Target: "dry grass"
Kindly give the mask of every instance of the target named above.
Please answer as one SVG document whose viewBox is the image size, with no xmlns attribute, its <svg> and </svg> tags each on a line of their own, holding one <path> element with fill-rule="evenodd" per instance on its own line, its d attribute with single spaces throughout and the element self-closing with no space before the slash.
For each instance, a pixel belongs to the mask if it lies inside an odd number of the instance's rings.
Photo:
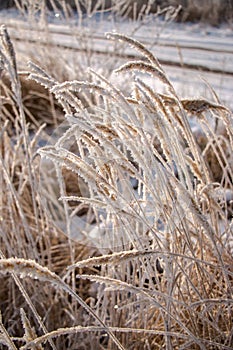
<svg viewBox="0 0 233 350">
<path fill-rule="evenodd" d="M 16 5 L 22 13 L 34 15 L 46 11 L 46 7 L 50 10 L 54 10 L 59 13 L 62 13 L 68 17 L 72 15 L 73 10 L 91 15 L 97 11 L 112 9 L 111 10 L 121 16 L 128 16 L 135 19 L 140 18 L 150 13 L 155 13 L 160 9 L 164 10 L 166 8 L 179 8 L 179 14 L 176 18 L 180 21 L 203 22 L 215 25 L 224 22 L 232 23 L 233 4 L 233 0 L 208 0 L 204 1 L 198 0 L 128 0 L 68 0 L 63 1 L 51 0 L 46 1 L 12 0 L 1 1 L 1 8 L 8 8 Z"/>
<path fill-rule="evenodd" d="M 232 23 L 233 4 L 232 0 L 228 0 L 224 1 L 220 0 L 209 0 L 205 1 L 197 0 L 168 0 L 162 1 L 158 0 L 154 1 L 142 0 L 137 1 L 131 0 L 128 3 L 127 13 L 132 17 L 144 15 L 151 12 L 154 13 L 160 8 L 164 9 L 169 7 L 180 8 L 179 13 L 177 17 L 178 20 L 183 22 L 187 21 L 194 22 L 204 22 L 213 25 L 218 25 L 219 23 L 226 22 Z"/>
<path fill-rule="evenodd" d="M 127 63 L 115 70 L 117 74 L 127 78 L 131 90 L 127 92 L 93 70 L 87 72 L 87 78 L 59 82 L 58 77 L 31 62 L 29 80 L 20 78 L 13 46 L 6 29 L 1 27 L 1 82 L 0 181 L 2 190 L 0 195 L 1 291 L 0 343 L 3 349 L 95 349 L 231 349 L 233 344 L 233 303 L 232 292 L 233 271 L 232 202 L 233 198 L 232 163 L 233 136 L 232 115 L 228 109 L 215 101 L 180 99 L 157 59 L 140 43 L 121 34 L 108 33 L 109 40 L 120 40 L 134 47 L 142 55 L 142 60 Z M 163 82 L 167 95 L 156 93 L 141 77 L 148 73 Z M 195 130 L 190 129 L 190 119 L 199 127 Z M 40 141 L 49 139 L 48 146 L 40 147 Z M 53 126 L 53 138 L 45 135 Z M 35 98 L 39 106 L 35 111 Z"/>
<path fill-rule="evenodd" d="M 181 5 L 182 7 L 180 14 L 178 18 L 182 21 L 200 22 L 205 22 L 214 25 L 216 25 L 222 22 L 227 22 L 232 23 L 233 17 L 232 18 L 233 4 L 232 0 L 223 1 L 219 0 L 212 0 L 204 1 L 196 0 L 194 1 L 190 0 L 184 1 L 186 0 L 170 0 L 169 3 L 170 5 L 175 6 Z"/>
</svg>

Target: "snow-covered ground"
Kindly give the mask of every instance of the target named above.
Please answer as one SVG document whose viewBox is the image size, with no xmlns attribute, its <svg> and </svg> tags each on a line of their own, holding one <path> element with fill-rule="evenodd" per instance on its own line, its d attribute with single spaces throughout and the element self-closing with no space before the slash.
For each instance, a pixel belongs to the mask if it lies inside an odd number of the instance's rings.
<svg viewBox="0 0 233 350">
<path fill-rule="evenodd" d="M 49 40 L 53 45 L 59 44 L 62 51 L 65 47 L 77 50 L 83 49 L 83 40 L 90 40 L 89 50 L 98 51 L 100 66 L 104 62 L 99 53 L 114 52 L 115 44 L 107 40 L 104 33 L 114 31 L 126 34 L 139 40 L 151 50 L 161 62 L 169 78 L 181 97 L 202 97 L 213 99 L 212 93 L 206 83 L 207 81 L 218 95 L 221 102 L 233 110 L 233 28 L 228 25 L 223 25 L 217 28 L 201 24 L 181 24 L 173 22 L 169 23 L 158 18 L 150 17 L 140 24 L 129 20 L 121 20 L 113 21 L 112 15 L 104 14 L 89 18 L 83 18 L 81 22 L 76 16 L 65 24 L 58 14 L 50 15 L 49 33 L 49 39 L 42 32 L 38 32 L 41 23 L 27 23 L 23 21 L 21 16 L 15 10 L 7 11 L 0 11 L 0 22 L 8 27 L 13 40 L 18 38 L 17 47 L 21 52 L 28 50 L 30 41 L 41 41 Z M 134 56 L 138 59 L 139 55 L 133 48 L 125 46 L 119 50 L 123 56 Z M 161 83 L 154 80 L 150 82 L 157 89 L 162 89 Z M 120 64 L 125 62 L 130 58 L 119 60 Z"/>
</svg>

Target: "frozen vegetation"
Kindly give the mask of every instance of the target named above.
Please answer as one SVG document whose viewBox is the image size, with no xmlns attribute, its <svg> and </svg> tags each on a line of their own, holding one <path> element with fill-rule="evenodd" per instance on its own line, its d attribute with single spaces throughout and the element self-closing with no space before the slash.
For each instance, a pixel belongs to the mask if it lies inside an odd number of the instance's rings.
<svg viewBox="0 0 233 350">
<path fill-rule="evenodd" d="M 1 30 L 0 43 L 0 189 L 0 349 L 159 349 L 230 350 L 233 345 L 233 230 L 232 226 L 233 200 L 233 126 L 232 113 L 233 37 L 229 22 L 216 27 L 201 23 L 178 23 L 188 12 L 169 8 L 153 14 L 148 10 L 137 20 L 133 19 L 129 1 L 113 1 L 113 11 L 88 7 L 88 2 L 77 0 L 74 14 L 62 1 L 62 8 L 53 2 L 53 11 L 46 9 L 45 2 L 15 1 L 17 9 L 0 11 Z M 219 2 L 215 1 L 215 13 L 220 14 Z"/>
</svg>

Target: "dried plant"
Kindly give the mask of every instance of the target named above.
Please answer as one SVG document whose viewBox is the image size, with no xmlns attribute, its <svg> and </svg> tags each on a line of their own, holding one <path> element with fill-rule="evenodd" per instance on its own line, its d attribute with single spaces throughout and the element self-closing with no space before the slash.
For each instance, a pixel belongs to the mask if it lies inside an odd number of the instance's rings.
<svg viewBox="0 0 233 350">
<path fill-rule="evenodd" d="M 41 84 L 57 101 L 64 113 L 64 122 L 55 127 L 47 145 L 41 148 L 38 144 L 47 125 L 40 127 L 32 138 L 27 121 L 14 49 L 6 29 L 2 27 L 0 53 L 2 70 L 8 72 L 11 84 L 5 89 L 3 98 L 11 98 L 11 118 L 9 123 L 6 113 L 1 121 L 0 146 L 0 182 L 5 191 L 0 194 L 1 250 L 0 269 L 2 284 L 0 291 L 1 304 L 0 343 L 7 348 L 63 349 L 67 348 L 114 349 L 232 349 L 233 310 L 232 287 L 233 275 L 232 202 L 233 198 L 232 177 L 232 114 L 225 106 L 206 100 L 186 100 L 179 97 L 161 65 L 148 49 L 138 42 L 122 34 L 108 33 L 109 39 L 120 41 L 133 46 L 142 56 L 140 60 L 128 62 L 114 71 L 118 74 L 127 75 L 131 89 L 130 93 L 118 88 L 114 82 L 93 70 L 88 71 L 86 79 L 60 81 L 36 63 L 29 63 L 29 81 Z M 162 81 L 168 95 L 155 92 L 143 78 L 147 73 Z"/>
</svg>

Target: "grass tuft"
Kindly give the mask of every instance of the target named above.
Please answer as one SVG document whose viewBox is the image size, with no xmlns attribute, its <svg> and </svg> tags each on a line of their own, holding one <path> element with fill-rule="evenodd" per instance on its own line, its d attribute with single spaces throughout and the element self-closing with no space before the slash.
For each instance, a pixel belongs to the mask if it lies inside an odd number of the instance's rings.
<svg viewBox="0 0 233 350">
<path fill-rule="evenodd" d="M 116 33 L 107 33 L 109 39 L 124 42 L 136 49 L 141 56 L 140 60 L 127 62 L 111 72 L 119 74 L 128 82 L 129 90 L 119 87 L 114 80 L 90 69 L 79 79 L 60 79 L 36 63 L 29 62 L 29 73 L 22 78 L 12 42 L 6 28 L 2 26 L 0 47 L 2 112 L 0 122 L 0 182 L 2 190 L 0 194 L 0 267 L 1 289 L 0 345 L 5 349 L 64 349 L 68 348 L 93 349 L 231 349 L 233 338 L 233 264 L 232 209 L 233 191 L 232 166 L 233 136 L 232 113 L 218 102 L 201 99 L 183 99 L 179 97 L 162 66 L 147 48 L 130 37 Z M 166 94 L 159 93 L 150 86 L 146 78 L 148 74 L 160 79 L 166 89 Z M 45 119 L 40 105 L 35 112 L 35 96 L 48 107 Z"/>
</svg>

